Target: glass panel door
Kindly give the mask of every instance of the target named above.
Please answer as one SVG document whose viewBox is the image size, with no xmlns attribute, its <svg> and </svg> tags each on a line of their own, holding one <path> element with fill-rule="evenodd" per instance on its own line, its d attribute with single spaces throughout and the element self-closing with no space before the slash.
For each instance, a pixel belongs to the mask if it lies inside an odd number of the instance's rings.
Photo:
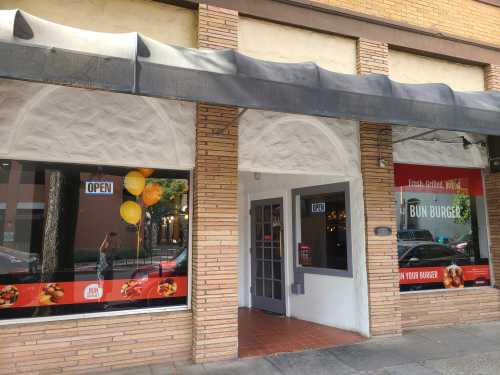
<svg viewBox="0 0 500 375">
<path fill-rule="evenodd" d="M 251 206 L 252 228 L 252 306 L 261 309 L 281 314 L 285 314 L 285 309 L 283 275 L 283 235 L 282 212 L 282 199 L 271 199 L 262 201 L 254 201 Z"/>
</svg>

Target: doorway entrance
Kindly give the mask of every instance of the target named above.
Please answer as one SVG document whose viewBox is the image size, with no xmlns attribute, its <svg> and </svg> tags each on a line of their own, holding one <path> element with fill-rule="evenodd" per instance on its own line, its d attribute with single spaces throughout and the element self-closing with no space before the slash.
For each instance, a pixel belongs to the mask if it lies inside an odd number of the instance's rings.
<svg viewBox="0 0 500 375">
<path fill-rule="evenodd" d="M 253 307 L 259 309 L 283 315 L 285 314 L 284 262 L 283 239 L 283 203 L 282 198 L 251 201 L 251 298 Z"/>
</svg>

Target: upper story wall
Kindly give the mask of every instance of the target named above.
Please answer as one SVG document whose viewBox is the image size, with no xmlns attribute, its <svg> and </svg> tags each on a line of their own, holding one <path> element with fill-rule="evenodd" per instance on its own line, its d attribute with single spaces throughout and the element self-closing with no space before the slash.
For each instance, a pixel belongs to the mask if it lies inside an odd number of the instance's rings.
<svg viewBox="0 0 500 375">
<path fill-rule="evenodd" d="M 384 1 L 378 0 L 312 0 L 323 4 L 343 8 L 373 16 L 388 19 L 442 32 L 465 38 L 476 40 L 485 43 L 500 45 L 500 33 L 498 32 L 500 23 L 500 7 L 486 4 L 476 0 L 421 0 L 417 1 L 399 0 Z"/>
<path fill-rule="evenodd" d="M 354 39 L 327 34 L 250 18 L 240 17 L 240 31 L 239 50 L 243 53 L 256 58 L 279 62 L 297 63 L 302 62 L 314 62 L 326 69 L 337 72 L 351 74 L 356 74 L 356 43 Z"/>
<path fill-rule="evenodd" d="M 0 9 L 21 9 L 35 16 L 64 25 L 99 32 L 138 32 L 161 42 L 186 47 L 197 47 L 197 15 L 196 11 L 147 0 L 84 0 L 74 1 L 52 0 L 0 0 Z"/>
<path fill-rule="evenodd" d="M 394 81 L 405 83 L 445 83 L 453 89 L 459 91 L 483 91 L 485 87 L 484 70 L 481 66 L 459 63 L 443 59 L 418 55 L 406 52 L 394 50 L 389 50 L 389 75 Z"/>
</svg>

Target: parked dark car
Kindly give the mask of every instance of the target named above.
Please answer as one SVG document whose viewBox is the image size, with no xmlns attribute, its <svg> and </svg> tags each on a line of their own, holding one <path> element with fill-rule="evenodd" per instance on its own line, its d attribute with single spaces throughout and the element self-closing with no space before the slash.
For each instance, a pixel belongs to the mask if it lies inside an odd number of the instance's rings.
<svg viewBox="0 0 500 375">
<path fill-rule="evenodd" d="M 30 274 L 36 273 L 38 268 L 39 259 L 38 255 L 18 250 L 12 249 L 2 246 L 0 246 L 0 275 L 11 274 L 29 273 Z"/>
<path fill-rule="evenodd" d="M 458 239 L 454 241 L 449 243 L 449 246 L 459 252 L 470 256 L 474 256 L 474 250 L 472 233 L 466 233 L 458 238 Z"/>
<path fill-rule="evenodd" d="M 410 247 L 398 246 L 399 264 L 400 268 L 417 267 L 432 267 L 447 266 L 453 263 L 459 265 L 472 265 L 471 258 L 455 250 L 448 246 L 431 242 L 429 243 L 421 243 L 415 246 Z"/>
</svg>

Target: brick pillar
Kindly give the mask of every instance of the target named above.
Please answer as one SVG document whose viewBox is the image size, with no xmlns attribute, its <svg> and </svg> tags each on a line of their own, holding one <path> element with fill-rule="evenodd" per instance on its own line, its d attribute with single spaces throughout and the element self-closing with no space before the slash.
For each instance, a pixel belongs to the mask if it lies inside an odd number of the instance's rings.
<svg viewBox="0 0 500 375">
<path fill-rule="evenodd" d="M 370 331 L 372 336 L 393 335 L 401 335 L 401 319 L 398 259 L 397 254 L 396 225 L 394 201 L 393 153 L 392 144 L 392 129 L 390 125 L 384 124 L 375 124 L 360 122 L 360 129 L 361 169 L 363 180 L 365 211 L 367 271 L 370 318 Z M 388 75 L 389 71 L 388 62 L 388 44 L 364 39 L 359 39 L 357 46 L 357 68 L 359 74 L 366 74 L 375 73 Z M 392 236 L 380 237 L 374 234 L 374 229 L 380 226 L 392 228 Z M 379 165 L 382 158 L 385 166 Z"/>
<path fill-rule="evenodd" d="M 495 287 L 500 288 L 500 173 L 486 173 L 485 178 L 485 184 L 487 207 L 488 210 L 490 242 L 490 261 L 492 262 Z M 485 86 L 486 90 L 495 90 L 500 91 L 500 65 L 488 65 L 485 69 Z"/>
<path fill-rule="evenodd" d="M 239 247 L 238 233 L 238 127 L 234 122 L 239 109 L 201 104 L 197 106 L 196 145 L 196 156 L 194 177 L 192 281 L 193 341 L 193 362 L 200 363 L 236 358 L 238 351 L 238 334 L 237 267 Z M 198 39 L 200 48 L 236 48 L 238 35 L 238 12 L 200 4 Z"/>
</svg>

